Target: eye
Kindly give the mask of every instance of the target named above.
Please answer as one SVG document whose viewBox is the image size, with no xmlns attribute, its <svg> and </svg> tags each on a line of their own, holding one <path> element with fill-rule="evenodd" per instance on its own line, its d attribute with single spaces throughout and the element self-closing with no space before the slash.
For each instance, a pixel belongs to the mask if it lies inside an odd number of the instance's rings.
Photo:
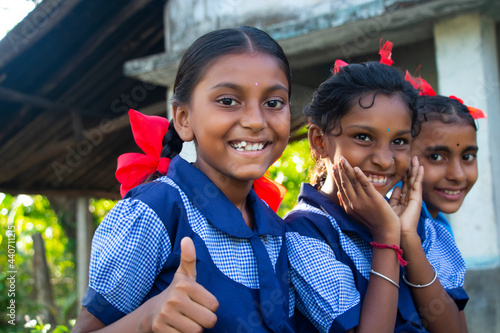
<svg viewBox="0 0 500 333">
<path fill-rule="evenodd" d="M 270 108 L 277 109 L 283 107 L 284 103 L 283 101 L 279 100 L 271 100 L 267 102 L 266 101 L 265 105 Z"/>
<path fill-rule="evenodd" d="M 464 154 L 462 157 L 463 160 L 469 162 L 474 161 L 476 159 L 476 155 L 472 154 L 468 153 L 470 154 Z"/>
<path fill-rule="evenodd" d="M 364 134 L 358 134 L 353 137 L 361 141 L 367 141 L 365 142 L 371 141 L 371 139 L 368 135 Z"/>
<path fill-rule="evenodd" d="M 397 138 L 399 139 L 395 139 L 393 142 L 394 145 L 405 145 L 409 143 L 410 142 L 406 139 L 402 138 Z"/>
<path fill-rule="evenodd" d="M 428 158 L 432 161 L 441 161 L 443 160 L 443 156 L 440 154 L 434 153 L 436 154 L 430 154 Z"/>
<path fill-rule="evenodd" d="M 218 99 L 217 102 L 225 106 L 233 106 L 237 104 L 237 103 L 234 99 L 227 97 L 223 97 L 225 98 Z"/>
</svg>

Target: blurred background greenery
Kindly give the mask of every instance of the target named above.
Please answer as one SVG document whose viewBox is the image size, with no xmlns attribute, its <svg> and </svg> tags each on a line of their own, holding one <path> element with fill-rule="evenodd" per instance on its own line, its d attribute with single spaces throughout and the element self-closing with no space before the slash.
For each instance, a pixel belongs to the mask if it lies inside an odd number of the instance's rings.
<svg viewBox="0 0 500 333">
<path fill-rule="evenodd" d="M 8 194 L 0 193 L 0 272 L 0 307 L 2 311 L 7 308 L 12 297 L 8 296 L 9 283 L 7 279 L 9 263 L 7 231 L 9 225 L 15 225 L 16 251 L 15 265 L 16 269 L 16 329 L 28 332 L 69 332 L 80 308 L 77 292 L 76 279 L 76 224 L 74 214 L 67 210 L 61 209 L 61 203 L 55 198 L 49 198 L 39 195 L 30 196 L 24 195 L 13 196 Z M 300 183 L 305 181 L 309 170 L 313 163 L 309 157 L 309 142 L 306 139 L 289 144 L 281 157 L 269 170 L 270 176 L 287 187 L 287 193 L 277 214 L 283 216 L 294 207 L 300 188 Z M 51 290 L 45 290 L 43 295 L 40 294 L 34 270 L 39 269 L 40 263 L 36 263 L 34 240 L 40 236 L 43 240 Z M 90 199 L 89 206 L 92 216 L 94 230 L 98 226 L 109 210 L 115 205 L 115 201 L 103 199 Z M 0 332 L 12 332 L 12 325 L 8 325 L 9 317 L 2 314 L 0 318 Z M 47 298 L 51 298 L 51 305 L 43 304 L 39 300 L 41 296 Z"/>
</svg>

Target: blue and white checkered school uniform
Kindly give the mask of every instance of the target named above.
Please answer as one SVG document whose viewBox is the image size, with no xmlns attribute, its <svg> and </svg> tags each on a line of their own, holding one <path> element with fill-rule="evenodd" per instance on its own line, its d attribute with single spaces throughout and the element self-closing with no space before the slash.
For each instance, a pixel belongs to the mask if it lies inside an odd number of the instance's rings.
<svg viewBox="0 0 500 333">
<path fill-rule="evenodd" d="M 450 224 L 442 212 L 439 212 L 435 219 L 433 218 L 430 213 L 425 203 L 423 202 L 422 201 L 422 206 L 420 219 L 429 219 L 434 221 L 448 231 L 453 238 L 455 236 L 454 235 Z"/>
<path fill-rule="evenodd" d="M 110 324 L 139 307 L 142 303 L 166 289 L 172 280 L 180 261 L 180 240 L 186 236 L 191 237 L 195 245 L 197 258 L 197 282 L 202 285 L 218 299 L 220 305 L 216 313 L 218 320 L 211 332 L 291 332 L 290 318 L 293 314 L 293 305 L 289 305 L 289 281 L 283 221 L 251 190 L 247 200 L 254 214 L 255 226 L 254 231 L 247 227 L 240 212 L 219 189 L 200 171 L 178 156 L 173 158 L 166 176 L 132 189 L 109 213 L 96 231 L 92 245 L 89 285 L 81 305 L 104 323 Z"/>
<path fill-rule="evenodd" d="M 366 292 L 371 268 L 372 251 L 369 243 L 373 240 L 368 230 L 351 219 L 342 208 L 308 184 L 302 184 L 298 205 L 285 217 L 287 232 L 287 242 L 291 279 L 296 292 L 296 313 L 295 317 L 297 332 L 344 332 L 358 325 L 362 301 Z M 463 289 L 465 270 L 465 264 L 452 236 L 432 219 L 419 219 L 418 232 L 422 240 L 423 249 L 429 261 L 435 268 L 442 286 L 456 303 L 461 311 L 469 298 Z M 400 282 L 398 309 L 395 332 L 426 332 L 413 302 L 409 286 Z"/>
</svg>

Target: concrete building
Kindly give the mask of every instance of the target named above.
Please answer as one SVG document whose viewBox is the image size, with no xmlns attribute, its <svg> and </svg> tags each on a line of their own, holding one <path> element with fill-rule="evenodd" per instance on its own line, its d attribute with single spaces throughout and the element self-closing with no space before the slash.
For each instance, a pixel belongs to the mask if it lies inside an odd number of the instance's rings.
<svg viewBox="0 0 500 333">
<path fill-rule="evenodd" d="M 395 43 L 393 54 L 394 66 L 414 72 L 421 64 L 421 75 L 442 95 L 457 95 L 467 104 L 480 108 L 488 114 L 488 120 L 479 120 L 478 143 L 480 148 L 479 159 L 479 178 L 460 211 L 450 217 L 455 236 L 468 268 L 465 287 L 470 297 L 466 312 L 470 332 L 500 332 L 500 178 L 494 176 L 494 170 L 500 170 L 500 150 L 497 143 L 500 139 L 499 39 L 500 35 L 500 2 L 493 0 L 405 0 L 305 0 L 301 1 L 229 0 L 168 0 L 164 8 L 165 40 L 165 53 L 130 61 L 125 64 L 125 75 L 171 88 L 180 58 L 184 50 L 199 36 L 214 29 L 250 25 L 263 29 L 279 41 L 290 59 L 294 77 L 293 118 L 298 124 L 303 119 L 300 114 L 302 107 L 310 97 L 312 91 L 328 76 L 330 67 L 337 58 L 350 62 L 379 59 L 377 54 L 381 37 Z"/>
</svg>

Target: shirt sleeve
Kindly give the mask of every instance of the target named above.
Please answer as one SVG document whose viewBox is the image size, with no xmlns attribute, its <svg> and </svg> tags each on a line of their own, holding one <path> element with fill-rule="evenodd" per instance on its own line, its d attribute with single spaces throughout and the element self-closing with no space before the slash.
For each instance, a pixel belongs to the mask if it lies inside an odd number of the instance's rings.
<svg viewBox="0 0 500 333">
<path fill-rule="evenodd" d="M 422 246 L 427 258 L 437 272 L 439 280 L 443 287 L 448 293 L 453 298 L 460 310 L 463 310 L 468 300 L 468 296 L 463 288 L 466 269 L 465 263 L 452 235 L 440 224 L 430 219 L 425 219 L 425 239 Z"/>
<path fill-rule="evenodd" d="M 163 223 L 154 211 L 142 201 L 130 199 L 124 199 L 119 202 L 108 214 L 98 228 L 93 238 L 89 274 L 89 285 L 86 293 L 82 301 L 82 306 L 104 323 L 108 325 L 139 307 L 145 297 L 151 288 L 156 277 L 160 272 L 171 251 L 170 239 Z"/>
<path fill-rule="evenodd" d="M 358 325 L 360 312 L 360 295 L 356 288 L 350 268 L 336 259 L 335 254 L 328 244 L 318 239 L 301 235 L 296 232 L 287 232 L 286 236 L 291 278 L 296 295 L 296 308 L 321 332 L 343 332 Z"/>
</svg>

